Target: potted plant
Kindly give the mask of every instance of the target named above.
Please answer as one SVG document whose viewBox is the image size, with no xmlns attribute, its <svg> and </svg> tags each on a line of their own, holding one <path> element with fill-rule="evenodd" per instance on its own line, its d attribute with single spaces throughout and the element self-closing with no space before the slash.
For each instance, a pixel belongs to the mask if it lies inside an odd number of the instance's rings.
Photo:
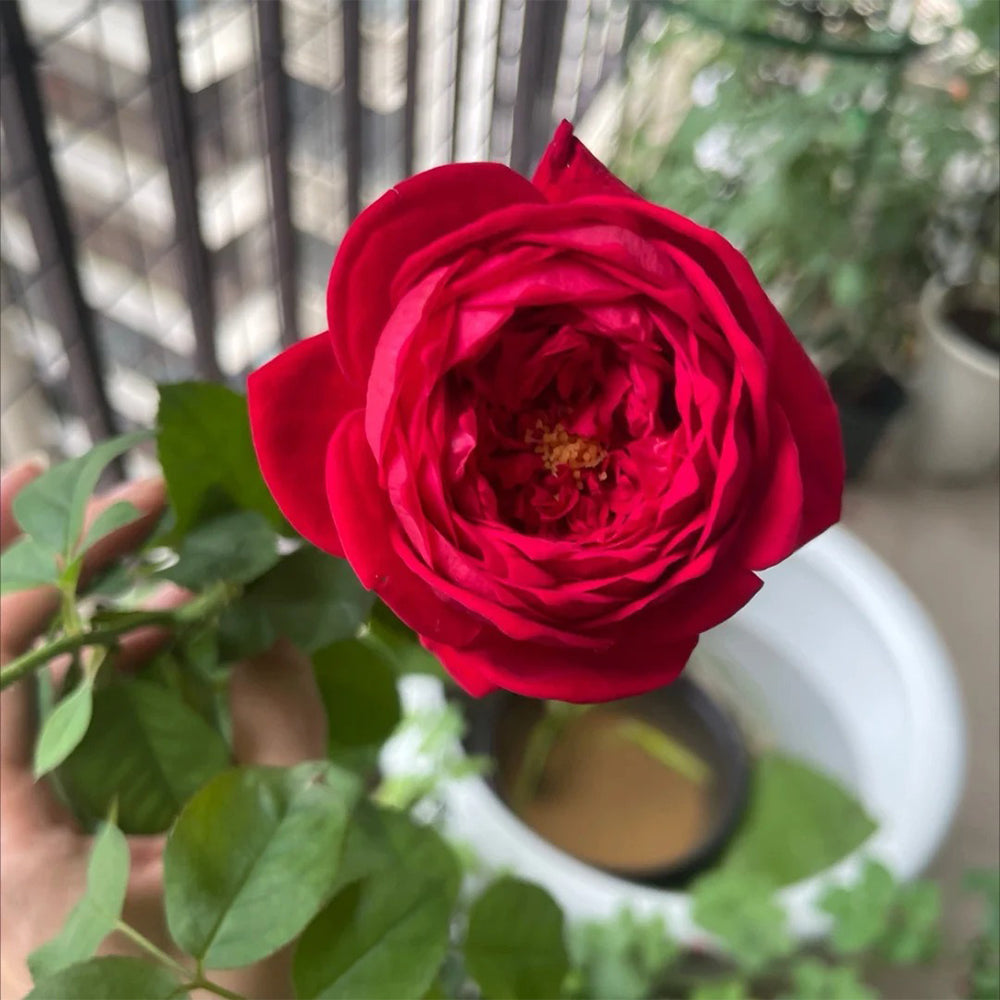
<svg viewBox="0 0 1000 1000">
<path fill-rule="evenodd" d="M 990 176 L 991 189 L 981 194 L 966 172 L 960 197 L 941 212 L 933 243 L 940 266 L 938 273 L 927 282 L 920 300 L 919 364 L 914 380 L 915 402 L 912 437 L 914 463 L 919 471 L 933 478 L 966 481 L 995 471 L 1000 454 L 1000 280 L 1000 198 L 996 186 L 997 162 L 977 165 Z"/>
<path fill-rule="evenodd" d="M 885 428 L 904 403 L 923 285 L 937 267 L 928 249 L 950 175 L 964 159 L 995 159 L 997 68 L 993 4 L 961 5 L 963 20 L 947 24 L 928 19 L 905 24 L 847 5 L 833 7 L 775 4 L 736 4 L 723 13 L 716 3 L 661 3 L 665 15 L 635 58 L 634 93 L 627 94 L 615 170 L 652 200 L 664 202 L 722 232 L 745 252 L 800 337 L 827 373 L 841 416 L 849 476 L 859 476 Z M 958 33 L 979 39 L 978 46 L 958 45 Z M 701 39 L 699 59 L 691 64 L 692 38 Z M 680 75 L 678 58 L 690 68 Z"/>
</svg>

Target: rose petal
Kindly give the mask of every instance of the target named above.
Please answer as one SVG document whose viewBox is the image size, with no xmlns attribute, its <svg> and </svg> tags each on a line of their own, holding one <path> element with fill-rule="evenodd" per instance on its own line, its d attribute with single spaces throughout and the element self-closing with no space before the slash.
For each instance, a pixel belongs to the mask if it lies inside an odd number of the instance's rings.
<svg viewBox="0 0 1000 1000">
<path fill-rule="evenodd" d="M 294 529 L 314 545 L 337 556 L 343 556 L 343 550 L 327 500 L 324 469 L 328 442 L 351 404 L 353 394 L 338 369 L 327 333 L 323 333 L 297 343 L 251 374 L 247 383 L 248 410 L 253 442 L 263 477 L 278 506 Z"/>
<path fill-rule="evenodd" d="M 367 383 L 371 362 L 381 330 L 393 306 L 389 291 L 396 273 L 411 254 L 449 233 L 509 205 L 540 200 L 538 193 L 526 179 L 500 163 L 452 164 L 428 170 L 398 184 L 360 214 L 345 234 L 332 267 L 327 295 L 327 311 L 337 356 L 345 375 L 363 385 Z"/>
<path fill-rule="evenodd" d="M 573 134 L 573 125 L 564 119 L 558 127 L 535 172 L 532 182 L 550 202 L 568 201 L 580 197 L 596 194 L 614 194 L 637 197 L 631 189 L 605 167 Z"/>
<path fill-rule="evenodd" d="M 409 570 L 395 554 L 392 537 L 399 530 L 385 494 L 378 482 L 378 470 L 365 436 L 363 411 L 358 409 L 345 418 L 330 441 L 326 465 L 327 474 L 326 487 L 333 516 L 344 545 L 345 555 L 364 586 L 375 591 L 396 615 L 423 638 L 464 647 L 478 635 L 481 623 L 432 590 Z"/>
</svg>

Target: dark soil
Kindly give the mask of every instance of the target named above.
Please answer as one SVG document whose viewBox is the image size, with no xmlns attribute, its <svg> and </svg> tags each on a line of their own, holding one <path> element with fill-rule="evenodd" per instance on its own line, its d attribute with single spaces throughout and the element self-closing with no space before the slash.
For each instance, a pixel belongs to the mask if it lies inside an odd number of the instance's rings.
<svg viewBox="0 0 1000 1000">
<path fill-rule="evenodd" d="M 950 322 L 969 340 L 994 353 L 1000 353 L 1000 311 L 962 305 L 951 308 L 947 315 Z"/>
</svg>

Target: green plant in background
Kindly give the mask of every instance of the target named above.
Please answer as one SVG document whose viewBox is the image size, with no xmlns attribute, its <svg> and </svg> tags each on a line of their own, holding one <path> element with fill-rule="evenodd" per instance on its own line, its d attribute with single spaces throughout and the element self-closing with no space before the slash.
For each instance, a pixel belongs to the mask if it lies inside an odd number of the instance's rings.
<svg viewBox="0 0 1000 1000">
<path fill-rule="evenodd" d="M 19 494 L 14 511 L 26 536 L 0 559 L 4 592 L 51 583 L 60 593 L 60 616 L 42 643 L 2 667 L 0 685 L 35 680 L 41 697 L 35 768 L 95 834 L 84 894 L 55 937 L 30 955 L 34 998 L 181 997 L 196 989 L 236 999 L 208 970 L 245 967 L 291 945 L 295 993 L 300 997 L 352 997 L 619 1000 L 728 997 L 858 998 L 873 995 L 863 980 L 872 958 L 904 964 L 927 961 L 936 949 L 940 912 L 937 888 L 924 882 L 900 886 L 872 862 L 856 884 L 830 889 L 823 903 L 834 923 L 826 950 L 795 948 L 775 887 L 829 864 L 867 838 L 872 822 L 837 786 L 777 754 L 761 760 L 748 817 L 721 864 L 692 887 L 694 919 L 722 952 L 684 949 L 661 918 L 624 913 L 609 923 L 568 926 L 558 904 L 541 888 L 505 875 L 490 881 L 435 829 L 419 806 L 443 779 L 479 771 L 484 762 L 455 753 L 463 719 L 455 707 L 403 716 L 395 682 L 402 673 L 440 673 L 410 632 L 362 589 L 345 562 L 323 554 L 294 537 L 263 489 L 250 446 L 245 399 L 219 386 L 186 384 L 162 387 L 157 442 L 171 505 L 146 545 L 96 579 L 81 583 L 82 556 L 100 535 L 137 516 L 127 504 L 112 504 L 81 539 L 85 506 L 105 464 L 148 437 L 130 434 L 43 473 Z M 235 662 L 269 647 L 281 635 L 309 654 L 329 725 L 328 757 L 287 767 L 234 766 L 227 685 Z M 131 857 L 123 834 L 164 833 L 164 918 L 177 954 L 146 938 L 122 917 Z M 969 952 L 969 997 L 990 997 L 998 979 L 996 873 L 976 876 L 973 887 L 988 898 L 988 924 Z M 114 669 L 120 643 L 131 631 L 151 624 L 169 629 L 169 642 L 135 674 Z M 429 766 L 413 774 L 380 781 L 376 758 L 391 734 L 409 732 Z M 176 609 L 145 609 L 141 600 L 163 580 L 182 584 L 193 596 Z M 94 957 L 113 931 L 130 938 L 146 958 Z M 775 829 L 802 832 L 796 853 L 774 851 Z M 44 667 L 57 655 L 69 655 L 70 667 L 56 683 Z M 461 891 L 463 869 L 474 869 L 480 891 Z"/>
<path fill-rule="evenodd" d="M 995 254 L 996 230 L 983 225 L 995 213 L 998 182 L 997 125 L 997 58 L 1000 6 L 990 0 L 961 0 L 962 23 L 896 22 L 888 2 L 781 3 L 738 0 L 723 5 L 708 0 L 663 0 L 658 32 L 638 54 L 618 154 L 611 168 L 653 201 L 667 205 L 723 233 L 743 250 L 797 333 L 813 349 L 831 348 L 835 360 L 897 365 L 908 340 L 914 304 L 929 273 L 948 265 L 950 283 L 972 280 L 983 253 Z M 687 71 L 677 71 L 678 60 L 687 60 Z"/>
</svg>

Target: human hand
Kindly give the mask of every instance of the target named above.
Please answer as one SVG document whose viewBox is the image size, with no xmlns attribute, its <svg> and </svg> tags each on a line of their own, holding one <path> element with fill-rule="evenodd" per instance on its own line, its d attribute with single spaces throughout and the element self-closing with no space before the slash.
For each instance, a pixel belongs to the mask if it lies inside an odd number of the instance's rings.
<svg viewBox="0 0 1000 1000">
<path fill-rule="evenodd" d="M 0 692 L 0 998 L 22 996 L 32 988 L 27 955 L 57 932 L 84 890 L 92 840 L 54 795 L 47 782 L 33 780 L 32 763 L 35 724 L 34 681 L 28 677 Z M 326 720 L 308 658 L 286 642 L 280 642 L 267 652 L 235 667 L 230 685 L 234 756 L 239 764 L 286 765 L 326 756 Z M 163 913 L 162 853 L 164 837 L 129 837 L 131 868 L 123 919 L 154 944 L 174 956 Z M 90 503 L 87 525 L 112 501 L 129 500 L 143 516 L 104 538 L 88 552 L 84 573 L 92 573 L 135 549 L 152 529 L 165 503 L 164 483 L 160 478 L 131 483 Z M 26 651 L 44 631 L 59 605 L 53 588 L 37 588 L 0 597 L 0 666 Z M 291 996 L 287 949 L 248 969 L 213 974 L 213 980 L 248 997 Z M 13 496 L 43 470 L 37 464 L 23 463 L 0 478 L 0 549 L 6 549 L 20 534 L 12 513 Z M 167 635 L 162 629 L 139 629 L 123 639 L 116 663 L 118 669 L 136 668 L 162 644 Z M 137 945 L 117 931 L 101 947 L 102 954 L 142 954 Z M 162 607 L 183 602 L 185 593 L 172 586 L 157 595 L 153 602 Z"/>
</svg>

